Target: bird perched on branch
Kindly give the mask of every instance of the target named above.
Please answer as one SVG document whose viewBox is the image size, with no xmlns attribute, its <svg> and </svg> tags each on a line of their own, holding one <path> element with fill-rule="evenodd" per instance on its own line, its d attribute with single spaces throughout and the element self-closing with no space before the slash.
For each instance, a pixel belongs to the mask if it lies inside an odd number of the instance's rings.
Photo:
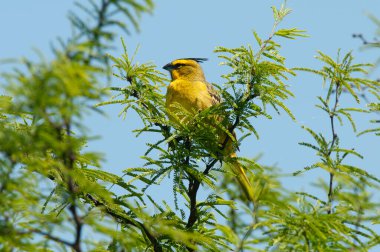
<svg viewBox="0 0 380 252">
<path fill-rule="evenodd" d="M 221 99 L 218 93 L 206 80 L 200 64 L 208 59 L 202 58 L 183 58 L 175 60 L 167 64 L 163 68 L 170 72 L 172 80 L 167 89 L 166 100 L 166 109 L 172 113 L 176 114 L 176 107 L 177 109 L 179 104 L 182 108 L 191 113 L 206 109 L 221 102 Z M 247 198 L 253 202 L 253 190 L 251 185 L 242 166 L 236 159 L 237 158 L 231 137 L 222 131 L 217 131 L 219 135 L 218 138 L 221 143 L 224 143 L 223 150 L 220 152 L 227 157 L 230 157 L 232 160 L 231 164 L 232 170 L 236 177 Z M 230 135 L 236 136 L 232 131 Z M 229 139 L 225 141 L 227 137 Z"/>
</svg>

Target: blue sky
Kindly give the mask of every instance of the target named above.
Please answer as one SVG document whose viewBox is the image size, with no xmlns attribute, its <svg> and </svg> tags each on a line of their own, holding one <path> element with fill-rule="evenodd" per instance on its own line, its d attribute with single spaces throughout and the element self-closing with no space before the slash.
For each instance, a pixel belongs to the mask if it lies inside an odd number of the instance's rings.
<svg viewBox="0 0 380 252">
<path fill-rule="evenodd" d="M 210 60 L 203 65 L 208 82 L 223 83 L 219 75 L 227 69 L 217 65 L 221 62 L 213 52 L 216 46 L 236 47 L 255 43 L 251 31 L 256 30 L 264 39 L 271 30 L 273 23 L 271 5 L 279 6 L 282 1 L 226 1 L 214 1 L 194 0 L 192 1 L 157 1 L 153 16 L 143 15 L 141 23 L 141 33 L 130 36 L 120 33 L 124 37 L 129 50 L 133 51 L 137 45 L 141 46 L 137 59 L 139 62 L 152 61 L 160 67 L 176 58 L 187 57 L 206 57 Z M 334 57 L 340 47 L 343 53 L 352 50 L 357 62 L 373 62 L 380 54 L 375 50 L 360 51 L 361 41 L 352 38 L 352 33 L 364 33 L 369 39 L 373 38 L 376 27 L 367 17 L 366 13 L 379 14 L 380 1 L 366 0 L 337 0 L 303 1 L 289 0 L 287 4 L 293 11 L 284 21 L 281 27 L 296 27 L 307 31 L 310 37 L 293 40 L 281 40 L 283 54 L 287 59 L 288 67 L 300 66 L 314 68 L 319 68 L 320 64 L 314 57 L 318 49 Z M 297 144 L 302 141 L 312 141 L 308 134 L 301 129 L 302 124 L 330 135 L 328 117 L 315 108 L 318 94 L 324 96 L 327 90 L 322 87 L 322 80 L 307 73 L 301 73 L 296 77 L 290 79 L 288 83 L 296 97 L 286 102 L 296 116 L 296 123 L 284 114 L 279 115 L 273 114 L 273 120 L 261 119 L 253 122 L 261 136 L 258 141 L 252 136 L 241 146 L 240 156 L 253 157 L 263 153 L 260 163 L 268 165 L 277 165 L 285 173 L 291 173 L 315 162 L 317 158 L 311 150 Z M 0 3 L 0 58 L 37 57 L 32 49 L 37 48 L 50 58 L 49 46 L 58 36 L 65 37 L 70 36 L 70 24 L 66 17 L 68 10 L 73 8 L 73 1 L 43 0 L 36 1 L 14 0 Z M 138 157 L 144 154 L 145 144 L 152 137 L 148 135 L 136 139 L 131 131 L 140 125 L 134 113 L 130 113 L 124 121 L 116 116 L 122 107 L 112 106 L 104 109 L 109 115 L 105 117 L 94 115 L 85 119 L 91 135 L 99 135 L 100 139 L 89 142 L 89 149 L 106 153 L 104 168 L 117 174 L 127 167 L 140 166 L 145 162 Z M 343 147 L 354 148 L 366 157 L 362 160 L 353 157 L 348 161 L 380 177 L 379 165 L 380 159 L 380 140 L 368 134 L 357 139 L 347 124 L 337 128 Z M 285 187 L 294 190 L 310 189 L 308 183 L 316 180 L 319 176 L 326 177 L 323 173 L 311 172 L 301 177 L 284 179 Z M 357 116 L 359 130 L 368 128 L 367 117 Z M 118 57 L 123 52 L 119 49 L 110 53 Z M 0 71 L 8 70 L 8 66 L 0 65 Z M 119 80 L 114 80 L 115 85 L 122 85 Z M 120 41 L 114 41 L 115 45 L 120 45 Z M 162 196 L 162 192 L 151 192 Z M 351 104 L 349 98 L 343 100 Z"/>
</svg>

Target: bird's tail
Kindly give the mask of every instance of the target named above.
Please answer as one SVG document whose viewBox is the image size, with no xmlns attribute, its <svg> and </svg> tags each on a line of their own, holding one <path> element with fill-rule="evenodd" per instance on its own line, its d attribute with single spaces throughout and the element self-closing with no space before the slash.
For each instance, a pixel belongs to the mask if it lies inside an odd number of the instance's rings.
<svg viewBox="0 0 380 252">
<path fill-rule="evenodd" d="M 248 199 L 253 202 L 255 201 L 254 198 L 254 193 L 253 188 L 248 178 L 247 177 L 243 167 L 242 166 L 236 158 L 237 156 L 235 152 L 233 152 L 230 156 L 233 160 L 230 164 L 231 168 L 239 183 L 242 190 L 247 198 Z"/>
</svg>

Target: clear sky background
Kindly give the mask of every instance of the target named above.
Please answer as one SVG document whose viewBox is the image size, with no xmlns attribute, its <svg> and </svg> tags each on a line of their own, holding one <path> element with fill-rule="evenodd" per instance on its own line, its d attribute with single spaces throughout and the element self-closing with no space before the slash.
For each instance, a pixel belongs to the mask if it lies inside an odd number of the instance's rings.
<svg viewBox="0 0 380 252">
<path fill-rule="evenodd" d="M 206 57 L 210 59 L 202 65 L 209 82 L 222 83 L 220 76 L 227 68 L 217 65 L 221 62 L 213 52 L 216 46 L 237 47 L 255 43 L 251 32 L 255 30 L 264 38 L 270 33 L 273 22 L 271 5 L 279 6 L 282 1 L 265 0 L 207 1 L 202 0 L 184 1 L 157 1 L 153 16 L 144 15 L 140 23 L 141 33 L 134 33 L 130 36 L 120 33 L 124 37 L 130 52 L 134 51 L 137 45 L 141 45 L 137 60 L 141 62 L 152 61 L 160 67 L 174 59 L 184 57 Z M 287 67 L 301 66 L 319 69 L 320 64 L 314 57 L 318 49 L 334 57 L 339 48 L 345 53 L 352 50 L 357 62 L 374 62 L 380 55 L 378 50 L 360 50 L 361 42 L 352 38 L 352 33 L 362 33 L 369 39 L 373 39 L 376 26 L 367 18 L 366 13 L 379 14 L 380 10 L 380 1 L 374 0 L 324 0 L 314 1 L 289 0 L 287 4 L 293 11 L 284 21 L 281 27 L 287 28 L 296 27 L 307 31 L 310 37 L 293 40 L 280 40 L 282 47 L 282 53 L 287 59 Z M 262 118 L 254 121 L 260 136 L 260 140 L 250 137 L 241 147 L 240 156 L 253 157 L 263 153 L 260 163 L 267 165 L 276 165 L 285 173 L 291 173 L 313 163 L 318 159 L 311 150 L 297 144 L 302 141 L 312 141 L 311 137 L 300 127 L 304 125 L 330 136 L 330 128 L 328 116 L 315 108 L 317 96 L 326 94 L 327 90 L 323 88 L 321 79 L 308 73 L 300 73 L 297 77 L 290 79 L 288 83 L 296 97 L 285 102 L 295 114 L 297 121 L 293 121 L 284 113 L 280 115 L 273 114 L 273 121 Z M 59 36 L 64 37 L 70 36 L 70 24 L 66 17 L 68 10 L 74 8 L 73 1 L 43 0 L 34 1 L 22 0 L 0 2 L 0 58 L 18 58 L 24 56 L 31 58 L 37 58 L 32 49 L 37 47 L 49 58 L 53 57 L 48 46 Z M 143 155 L 146 148 L 145 143 L 151 140 L 151 134 L 136 138 L 131 131 L 141 125 L 134 113 L 130 113 L 124 121 L 116 115 L 122 108 L 118 106 L 111 106 L 104 109 L 108 114 L 107 118 L 96 114 L 85 119 L 91 135 L 96 135 L 101 137 L 89 143 L 89 149 L 105 153 L 104 169 L 121 175 L 124 168 L 140 166 L 145 162 L 138 157 Z M 346 160 L 351 164 L 356 165 L 380 177 L 380 140 L 372 135 L 367 135 L 357 138 L 347 122 L 344 127 L 337 128 L 343 148 L 354 148 L 366 158 L 362 160 L 354 157 Z M 313 171 L 299 177 L 284 179 L 284 185 L 291 190 L 313 190 L 307 192 L 316 193 L 308 184 L 321 176 L 327 178 L 326 174 Z M 367 117 L 357 116 L 359 131 L 370 127 Z M 166 187 L 160 187 L 160 191 L 151 192 L 162 199 Z M 111 53 L 115 56 L 120 56 L 122 52 L 119 48 Z M 8 66 L 0 65 L 0 72 L 9 70 Z M 121 86 L 121 81 L 114 79 L 114 85 Z M 350 99 L 342 99 L 342 106 L 345 101 L 351 106 Z M 368 77 L 375 78 L 380 76 L 377 72 Z M 114 41 L 114 45 L 120 45 L 120 41 Z M 167 188 L 171 193 L 171 184 Z"/>
</svg>

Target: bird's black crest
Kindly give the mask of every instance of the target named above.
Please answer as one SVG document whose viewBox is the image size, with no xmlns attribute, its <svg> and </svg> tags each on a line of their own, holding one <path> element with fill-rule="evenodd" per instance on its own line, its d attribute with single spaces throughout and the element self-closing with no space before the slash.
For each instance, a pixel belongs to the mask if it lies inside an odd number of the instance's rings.
<svg viewBox="0 0 380 252">
<path fill-rule="evenodd" d="M 206 58 L 182 58 L 178 60 L 193 60 L 199 63 L 204 63 L 202 62 L 209 60 Z"/>
</svg>

